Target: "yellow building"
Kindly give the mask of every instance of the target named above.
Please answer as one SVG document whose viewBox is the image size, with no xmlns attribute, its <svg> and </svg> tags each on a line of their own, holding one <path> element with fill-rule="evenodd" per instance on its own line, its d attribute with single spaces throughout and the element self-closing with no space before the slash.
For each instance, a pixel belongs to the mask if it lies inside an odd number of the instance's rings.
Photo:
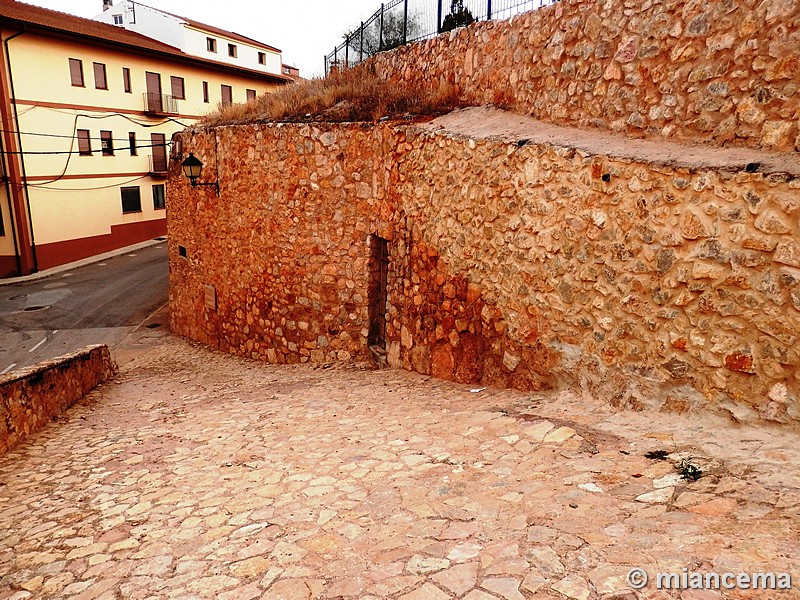
<svg viewBox="0 0 800 600">
<path fill-rule="evenodd" d="M 0 104 L 2 164 L 4 183 L 0 196 L 0 277 L 27 274 L 166 234 L 164 183 L 171 136 L 222 103 L 243 102 L 293 80 L 282 74 L 281 51 L 253 40 L 192 21 L 190 38 L 195 46 L 200 35 L 207 47 L 225 51 L 225 60 L 193 53 L 125 28 L 124 22 L 112 25 L 8 0 L 0 0 Z"/>
</svg>

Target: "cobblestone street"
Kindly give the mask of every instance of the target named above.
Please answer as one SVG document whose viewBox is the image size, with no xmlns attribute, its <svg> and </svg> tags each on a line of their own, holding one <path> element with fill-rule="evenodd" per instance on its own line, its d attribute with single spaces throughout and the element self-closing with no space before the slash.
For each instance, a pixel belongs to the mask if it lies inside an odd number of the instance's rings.
<svg viewBox="0 0 800 600">
<path fill-rule="evenodd" d="M 656 572 L 789 572 L 799 579 L 800 454 L 795 433 L 782 429 L 741 427 L 718 418 L 614 411 L 600 400 L 582 400 L 568 392 L 537 394 L 477 389 L 406 372 L 349 367 L 273 366 L 222 355 L 165 335 L 126 363 L 115 380 L 102 386 L 55 424 L 0 459 L 0 597 L 89 599 L 188 598 L 252 599 L 361 598 L 443 599 L 602 598 L 633 599 L 800 598 L 798 591 L 658 591 L 653 582 L 640 592 L 630 591 L 624 577 L 632 567 L 643 567 L 654 580 Z M 682 479 L 673 464 L 683 456 L 704 472 L 698 481 Z M 657 449 L 671 453 L 665 461 L 644 456 Z"/>
</svg>

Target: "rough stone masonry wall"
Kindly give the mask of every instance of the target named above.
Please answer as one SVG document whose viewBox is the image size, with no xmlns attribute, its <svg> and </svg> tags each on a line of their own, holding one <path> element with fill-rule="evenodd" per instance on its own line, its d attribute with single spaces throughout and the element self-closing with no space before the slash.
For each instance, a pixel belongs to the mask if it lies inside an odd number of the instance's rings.
<svg viewBox="0 0 800 600">
<path fill-rule="evenodd" d="M 794 0 L 562 0 L 554 4 L 504 21 L 484 22 L 373 57 L 367 64 L 393 82 L 406 81 L 417 87 L 447 84 L 458 86 L 468 104 L 498 104 L 549 122 L 582 127 L 588 126 L 643 135 L 785 150 L 800 149 L 800 79 L 800 2 Z"/>
<path fill-rule="evenodd" d="M 97 386 L 115 373 L 116 368 L 112 361 L 108 348 L 104 345 L 98 345 L 24 369 L 19 370 L 0 376 L 0 455 L 18 445 L 25 437 L 43 428 Z"/>
<path fill-rule="evenodd" d="M 407 128 L 406 153 L 398 164 L 398 202 L 419 254 L 410 284 L 394 288 L 393 354 L 404 367 L 465 381 L 458 369 L 478 375 L 470 381 L 537 389 L 561 380 L 618 405 L 686 410 L 701 404 L 722 405 L 740 418 L 756 417 L 779 420 L 800 419 L 800 183 L 787 175 L 680 168 L 612 158 L 545 144 L 514 145 L 490 139 L 477 140 L 435 132 L 421 132 Z M 447 291 L 439 272 L 465 277 L 464 291 Z M 469 348 L 477 344 L 468 334 L 478 332 L 484 360 L 472 360 Z M 472 363 L 467 370 L 449 356 L 463 352 Z M 447 313 L 445 300 L 454 300 L 463 316 Z M 426 256 L 436 256 L 436 270 L 425 264 Z M 429 288 L 438 291 L 439 297 L 424 297 Z"/>
<path fill-rule="evenodd" d="M 205 162 L 204 173 L 216 173 L 216 156 L 222 157 L 219 171 L 223 198 L 217 198 L 211 188 L 188 188 L 176 169 L 169 188 L 170 314 L 172 330 L 222 350 L 278 363 L 317 362 L 366 358 L 368 317 L 368 234 L 377 232 L 387 238 L 391 208 L 386 200 L 393 135 L 389 129 L 351 124 L 324 129 L 308 126 L 276 125 L 220 128 L 195 135 L 184 134 L 183 147 Z M 186 250 L 183 258 L 179 246 Z"/>
<path fill-rule="evenodd" d="M 739 418 L 798 419 L 800 388 L 800 205 L 797 180 L 784 175 L 681 168 L 607 157 L 545 144 L 514 145 L 495 139 L 474 139 L 413 127 L 320 124 L 228 127 L 184 135 L 184 151 L 193 151 L 208 165 L 214 165 L 216 135 L 222 185 L 221 199 L 206 189 L 190 189 L 176 169 L 171 173 L 169 213 L 172 327 L 178 333 L 238 354 L 280 362 L 318 362 L 367 357 L 369 235 L 379 235 L 389 241 L 387 350 L 390 364 L 462 382 L 540 390 L 568 383 L 620 406 L 689 410 L 698 405 L 724 406 Z M 207 305 L 207 286 L 212 286 L 217 300 Z"/>
</svg>

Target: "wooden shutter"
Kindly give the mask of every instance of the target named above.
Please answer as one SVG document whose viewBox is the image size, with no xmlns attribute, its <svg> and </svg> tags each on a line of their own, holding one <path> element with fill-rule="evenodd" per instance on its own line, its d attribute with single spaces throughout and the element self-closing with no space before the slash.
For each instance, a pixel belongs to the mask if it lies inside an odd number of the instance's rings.
<svg viewBox="0 0 800 600">
<path fill-rule="evenodd" d="M 123 73 L 123 84 L 125 93 L 132 93 L 131 78 L 130 68 L 123 67 L 122 71 Z"/>
<path fill-rule="evenodd" d="M 131 156 L 135 156 L 138 154 L 136 140 L 136 132 L 129 132 L 129 148 Z"/>
<path fill-rule="evenodd" d="M 69 63 L 71 82 L 73 86 L 84 87 L 84 83 L 82 67 L 82 61 L 78 59 L 74 59 L 70 58 Z"/>
<path fill-rule="evenodd" d="M 91 155 L 91 150 L 90 135 L 89 130 L 79 129 L 77 130 L 78 146 L 79 155 Z"/>
<path fill-rule="evenodd" d="M 184 79 L 181 77 L 171 76 L 170 80 L 171 86 L 171 92 L 173 97 L 177 99 L 185 99 Z"/>
<path fill-rule="evenodd" d="M 221 97 L 223 105 L 230 104 L 232 103 L 232 87 L 228 85 L 221 85 Z"/>
<path fill-rule="evenodd" d="M 203 102 L 208 104 L 209 100 L 209 86 L 207 81 L 203 81 L 202 84 L 203 98 Z"/>
<path fill-rule="evenodd" d="M 108 89 L 107 85 L 106 74 L 106 65 L 102 63 L 98 63 L 94 62 L 93 65 L 95 84 L 96 89 Z"/>
</svg>

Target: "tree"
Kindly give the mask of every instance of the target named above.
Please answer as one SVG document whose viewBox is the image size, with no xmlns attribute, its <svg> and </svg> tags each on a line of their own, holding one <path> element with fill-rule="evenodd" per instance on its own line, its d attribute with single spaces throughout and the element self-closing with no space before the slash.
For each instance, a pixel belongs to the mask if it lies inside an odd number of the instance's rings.
<svg viewBox="0 0 800 600">
<path fill-rule="evenodd" d="M 450 13 L 444 19 L 440 27 L 439 33 L 442 33 L 450 31 L 454 29 L 468 25 L 474 22 L 475 20 L 470 10 L 463 6 L 463 0 L 451 0 L 451 6 Z"/>
<path fill-rule="evenodd" d="M 390 50 L 404 44 L 403 13 L 399 11 L 385 11 L 383 15 L 383 26 L 381 32 L 381 16 L 379 12 L 365 25 L 363 33 L 363 54 L 365 58 L 382 51 Z M 343 37 L 348 41 L 352 58 L 358 56 L 362 48 L 361 27 L 345 32 Z M 422 28 L 415 15 L 409 15 L 405 33 L 405 40 L 413 40 L 421 35 Z"/>
</svg>

